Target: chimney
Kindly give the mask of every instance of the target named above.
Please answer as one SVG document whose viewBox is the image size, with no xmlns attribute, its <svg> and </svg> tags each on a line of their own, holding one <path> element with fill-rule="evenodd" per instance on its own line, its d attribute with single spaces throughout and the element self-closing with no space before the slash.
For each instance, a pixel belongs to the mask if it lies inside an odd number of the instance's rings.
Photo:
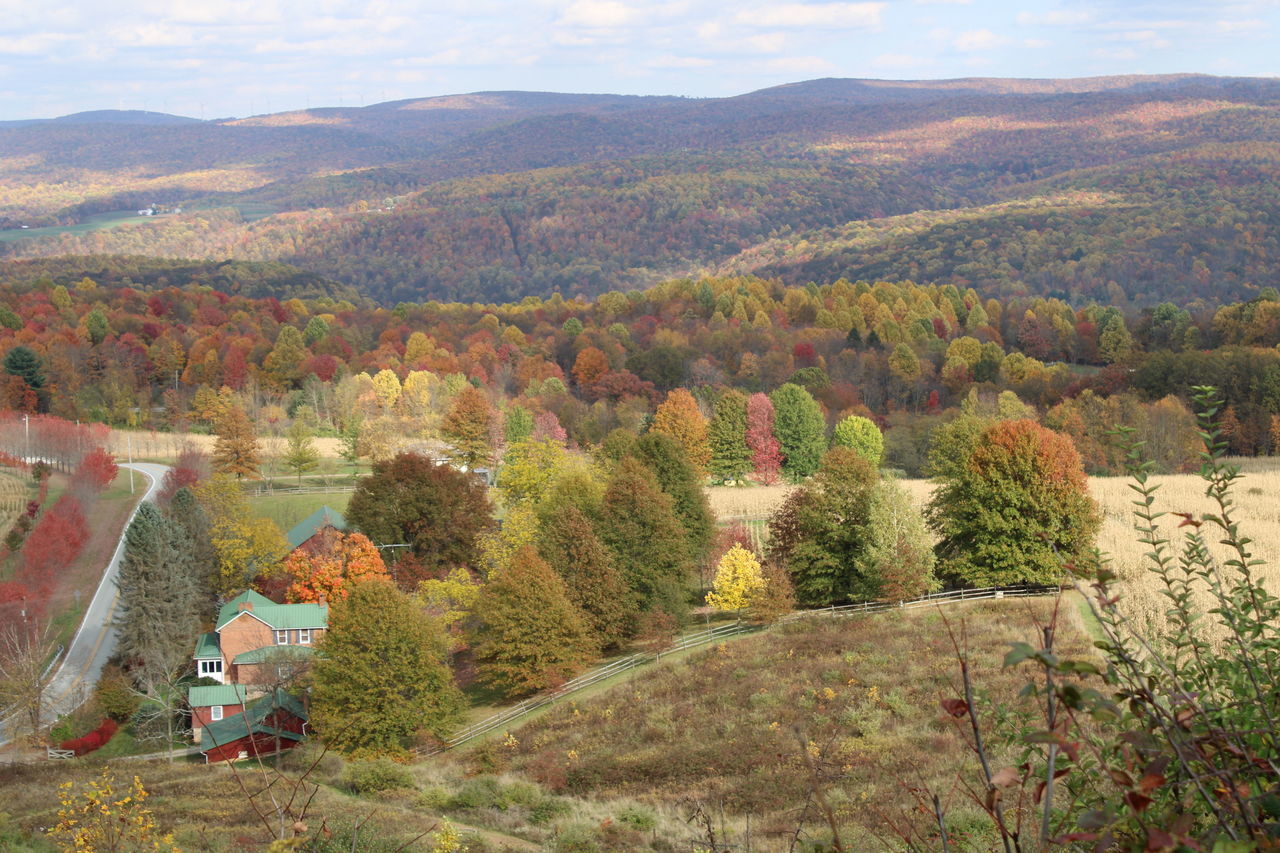
<svg viewBox="0 0 1280 853">
<path fill-rule="evenodd" d="M 327 606 L 327 596 L 323 593 L 319 593 L 317 597 L 317 603 L 321 606 Z"/>
<path fill-rule="evenodd" d="M 239 603 L 238 608 L 238 612 L 253 612 L 253 607 L 252 602 L 246 600 Z"/>
</svg>

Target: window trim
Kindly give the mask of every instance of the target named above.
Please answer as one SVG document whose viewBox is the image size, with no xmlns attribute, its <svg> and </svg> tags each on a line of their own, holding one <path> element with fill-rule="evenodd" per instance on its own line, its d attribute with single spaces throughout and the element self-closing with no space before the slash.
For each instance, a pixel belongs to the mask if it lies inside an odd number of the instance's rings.
<svg viewBox="0 0 1280 853">
<path fill-rule="evenodd" d="M 224 717 L 223 710 L 224 712 L 224 706 L 220 705 L 215 705 L 210 707 L 210 717 L 211 721 L 221 721 Z"/>
<path fill-rule="evenodd" d="M 199 659 L 199 674 L 203 677 L 210 677 L 221 676 L 223 673 L 223 661 L 220 659 Z"/>
<path fill-rule="evenodd" d="M 275 645 L 289 645 L 289 634 L 288 630 L 275 630 Z"/>
<path fill-rule="evenodd" d="M 312 641 L 311 638 L 311 629 L 298 629 L 298 645 L 310 645 Z"/>
</svg>

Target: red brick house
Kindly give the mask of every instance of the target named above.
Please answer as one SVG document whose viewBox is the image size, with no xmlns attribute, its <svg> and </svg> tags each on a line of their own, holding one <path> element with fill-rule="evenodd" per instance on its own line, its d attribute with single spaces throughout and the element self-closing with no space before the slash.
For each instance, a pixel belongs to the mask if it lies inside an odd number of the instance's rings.
<svg viewBox="0 0 1280 853">
<path fill-rule="evenodd" d="M 308 657 L 327 628 L 328 606 L 323 604 L 278 604 L 250 589 L 230 600 L 220 609 L 214 632 L 201 635 L 193 655 L 199 676 L 211 678 L 222 683 L 265 687 L 285 680 L 279 668 L 288 663 L 296 664 Z"/>
<path fill-rule="evenodd" d="M 324 604 L 279 604 L 250 589 L 225 603 L 219 612 L 214 631 L 200 636 L 194 652 L 197 676 L 220 682 L 190 687 L 187 700 L 191 708 L 193 740 L 198 744 L 212 743 L 204 755 L 211 762 L 287 749 L 303 738 L 307 719 L 305 705 L 284 690 L 309 663 L 316 644 L 327 629 L 328 606 Z"/>
</svg>

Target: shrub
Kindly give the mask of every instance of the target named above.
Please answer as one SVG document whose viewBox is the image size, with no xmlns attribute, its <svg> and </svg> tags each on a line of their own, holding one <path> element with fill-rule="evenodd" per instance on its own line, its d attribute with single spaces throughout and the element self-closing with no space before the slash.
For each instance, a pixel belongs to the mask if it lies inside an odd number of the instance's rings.
<svg viewBox="0 0 1280 853">
<path fill-rule="evenodd" d="M 94 700 L 101 713 L 113 720 L 122 722 L 131 718 L 137 711 L 142 699 L 132 690 L 128 679 L 118 667 L 111 667 L 104 671 L 95 689 Z"/>
<path fill-rule="evenodd" d="M 450 807 L 456 809 L 477 809 L 494 808 L 502 810 L 507 809 L 508 803 L 496 778 L 489 776 L 483 776 L 466 781 L 454 796 Z"/>
<path fill-rule="evenodd" d="M 535 825 L 545 825 L 570 814 L 571 808 L 567 801 L 553 796 L 549 796 L 534 805 L 530 810 L 528 818 L 529 822 Z"/>
<path fill-rule="evenodd" d="M 653 812 L 638 805 L 633 805 L 622 808 L 615 816 L 619 823 L 636 830 L 646 832 L 653 830 L 657 824 L 657 818 Z"/>
<path fill-rule="evenodd" d="M 409 789 L 415 787 L 413 777 L 407 768 L 386 759 L 378 759 L 373 761 L 355 762 L 347 766 L 343 774 L 343 784 L 355 793 L 366 794 L 398 789 Z"/>
<path fill-rule="evenodd" d="M 558 853 L 602 853 L 602 848 L 599 842 L 598 832 L 595 826 L 585 823 L 576 822 L 568 824 L 559 831 L 554 840 L 552 849 Z"/>
</svg>

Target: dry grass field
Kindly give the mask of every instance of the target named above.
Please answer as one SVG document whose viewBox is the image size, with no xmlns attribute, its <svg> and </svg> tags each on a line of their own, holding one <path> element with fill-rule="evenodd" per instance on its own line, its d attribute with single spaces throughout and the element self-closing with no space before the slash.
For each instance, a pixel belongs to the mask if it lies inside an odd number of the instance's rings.
<svg viewBox="0 0 1280 853">
<path fill-rule="evenodd" d="M 1097 546 L 1112 560 L 1112 567 L 1125 582 L 1125 602 L 1131 612 L 1156 627 L 1163 619 L 1162 583 L 1148 571 L 1143 556 L 1148 549 L 1137 541 L 1134 526 L 1131 481 L 1126 477 L 1092 477 L 1088 482 L 1103 519 Z M 1243 471 L 1235 492 L 1235 515 L 1245 535 L 1252 538 L 1254 556 L 1267 562 L 1256 571 L 1273 593 L 1280 593 L 1280 457 L 1230 459 Z M 721 520 L 766 517 L 782 502 L 793 486 L 744 488 L 716 487 L 708 490 L 713 510 Z M 1215 509 L 1205 494 L 1205 483 L 1195 474 L 1155 476 L 1150 482 L 1159 486 L 1156 508 L 1169 513 L 1188 512 L 1200 515 Z M 918 505 L 924 506 L 934 487 L 928 480 L 901 481 Z M 1163 534 L 1177 543 L 1183 531 L 1176 529 L 1179 519 L 1170 515 L 1161 520 Z M 1219 536 L 1209 536 L 1219 559 L 1226 555 L 1226 548 L 1216 544 Z"/>
</svg>

